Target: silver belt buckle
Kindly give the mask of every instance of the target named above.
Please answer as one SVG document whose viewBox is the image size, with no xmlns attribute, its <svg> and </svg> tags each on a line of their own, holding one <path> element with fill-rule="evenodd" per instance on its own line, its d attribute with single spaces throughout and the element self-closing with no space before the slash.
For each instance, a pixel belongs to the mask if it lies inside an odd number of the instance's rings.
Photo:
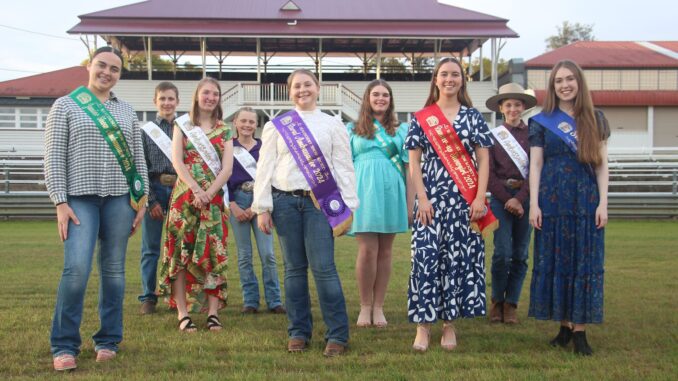
<svg viewBox="0 0 678 381">
<path fill-rule="evenodd" d="M 254 181 L 248 181 L 241 184 L 240 189 L 245 192 L 252 192 L 254 187 Z"/>
</svg>

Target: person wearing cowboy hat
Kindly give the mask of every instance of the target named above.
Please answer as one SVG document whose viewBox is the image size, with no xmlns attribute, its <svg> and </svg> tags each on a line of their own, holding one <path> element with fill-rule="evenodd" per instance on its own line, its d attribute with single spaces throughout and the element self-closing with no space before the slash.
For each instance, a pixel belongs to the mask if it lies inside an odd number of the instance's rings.
<svg viewBox="0 0 678 381">
<path fill-rule="evenodd" d="M 490 172 L 488 188 L 492 195 L 490 206 L 493 213 L 499 221 L 499 228 L 494 231 L 494 250 L 491 267 L 492 291 L 489 317 L 491 323 L 503 322 L 507 324 L 518 324 L 516 311 L 524 279 L 528 268 L 527 264 L 529 241 L 531 230 L 529 222 L 529 188 L 527 178 L 529 144 L 528 139 L 528 128 L 521 118 L 524 111 L 537 105 L 535 97 L 529 94 L 518 83 L 509 83 L 499 87 L 498 94 L 489 98 L 486 102 L 487 109 L 503 114 L 504 124 L 492 130 L 495 140 L 499 143 L 490 148 Z"/>
</svg>

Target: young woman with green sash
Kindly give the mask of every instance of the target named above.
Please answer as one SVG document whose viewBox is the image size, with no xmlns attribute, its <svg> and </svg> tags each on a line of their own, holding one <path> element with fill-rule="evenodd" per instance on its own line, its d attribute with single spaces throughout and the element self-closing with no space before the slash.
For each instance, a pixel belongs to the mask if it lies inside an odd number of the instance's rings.
<svg viewBox="0 0 678 381">
<path fill-rule="evenodd" d="M 125 256 L 128 239 L 138 228 L 145 213 L 148 181 L 141 134 L 135 112 L 131 106 L 117 97 L 111 90 L 120 78 L 123 62 L 121 52 L 111 47 L 103 47 L 94 52 L 87 67 L 89 78 L 87 86 L 79 88 L 69 95 L 56 100 L 49 113 L 45 131 L 45 179 L 49 195 L 56 206 L 58 234 L 64 243 L 64 267 L 58 290 L 50 340 L 54 369 L 60 371 L 77 368 L 75 357 L 79 354 L 81 342 L 80 331 L 86 287 L 92 266 L 95 246 L 98 245 L 97 259 L 100 279 L 99 306 L 100 327 L 93 337 L 97 363 L 115 358 L 123 332 L 123 304 L 125 280 Z"/>
</svg>

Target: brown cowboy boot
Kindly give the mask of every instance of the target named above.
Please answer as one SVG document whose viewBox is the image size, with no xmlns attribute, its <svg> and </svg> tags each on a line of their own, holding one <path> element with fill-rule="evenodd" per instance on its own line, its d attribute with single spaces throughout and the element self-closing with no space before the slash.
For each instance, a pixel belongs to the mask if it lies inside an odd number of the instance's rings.
<svg viewBox="0 0 678 381">
<path fill-rule="evenodd" d="M 503 322 L 506 324 L 518 324 L 519 322 L 517 316 L 517 305 L 508 302 L 504 302 L 503 305 Z"/>
<path fill-rule="evenodd" d="M 490 323 L 499 323 L 503 321 L 503 311 L 502 311 L 504 303 L 503 302 L 499 302 L 492 298 L 491 302 L 491 306 L 489 315 Z"/>
</svg>

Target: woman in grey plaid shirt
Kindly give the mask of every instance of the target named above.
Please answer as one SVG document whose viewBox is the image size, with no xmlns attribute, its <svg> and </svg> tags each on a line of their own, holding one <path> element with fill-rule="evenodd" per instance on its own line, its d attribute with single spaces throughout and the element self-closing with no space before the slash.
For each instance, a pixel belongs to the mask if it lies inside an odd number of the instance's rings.
<svg viewBox="0 0 678 381">
<path fill-rule="evenodd" d="M 48 116 L 45 133 L 45 178 L 49 194 L 56 207 L 59 236 L 64 243 L 64 268 L 59 285 L 50 339 L 54 370 L 75 369 L 75 358 L 80 352 L 81 337 L 79 332 L 87 283 L 91 269 L 95 245 L 99 244 L 97 258 L 100 278 L 99 312 L 101 327 L 93 336 L 97 362 L 107 361 L 115 357 L 123 333 L 122 310 L 124 291 L 124 265 L 128 238 L 135 232 L 145 212 L 145 198 L 141 197 L 140 206 L 136 212 L 130 205 L 130 187 L 114 153 L 108 145 L 94 120 L 69 96 L 63 96 L 55 102 Z M 116 97 L 111 90 L 120 78 L 122 59 L 120 52 L 110 47 L 103 47 L 96 51 L 87 67 L 89 72 L 88 93 L 95 96 L 116 121 L 132 154 L 134 162 L 144 184 L 148 184 L 141 134 L 135 112 L 130 105 Z"/>
</svg>

